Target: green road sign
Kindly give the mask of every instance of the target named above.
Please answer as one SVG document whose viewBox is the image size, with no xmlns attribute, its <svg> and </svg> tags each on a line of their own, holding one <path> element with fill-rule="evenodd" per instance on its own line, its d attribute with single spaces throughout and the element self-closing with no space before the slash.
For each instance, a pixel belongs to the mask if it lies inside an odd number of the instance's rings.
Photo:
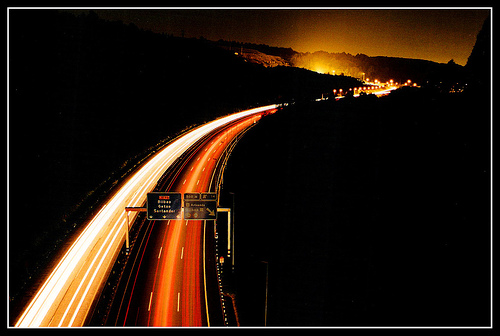
<svg viewBox="0 0 500 336">
<path fill-rule="evenodd" d="M 184 220 L 216 220 L 217 216 L 217 193 L 198 193 L 199 197 L 195 196 L 195 193 L 185 194 L 184 195 Z"/>
</svg>

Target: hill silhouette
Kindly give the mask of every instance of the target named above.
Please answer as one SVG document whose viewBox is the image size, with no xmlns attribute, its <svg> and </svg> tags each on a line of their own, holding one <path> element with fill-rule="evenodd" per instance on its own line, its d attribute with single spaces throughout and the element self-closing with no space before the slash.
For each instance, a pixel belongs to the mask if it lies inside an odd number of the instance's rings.
<svg viewBox="0 0 500 336">
<path fill-rule="evenodd" d="M 386 82 L 390 80 L 401 83 L 405 82 L 409 79 L 421 85 L 433 85 L 445 81 L 451 81 L 455 85 L 463 85 L 466 81 L 470 81 L 470 74 L 465 67 L 457 64 L 452 60 L 445 64 L 427 60 L 384 56 L 368 56 L 364 54 L 353 55 L 345 52 L 331 53 L 325 51 L 305 52 L 297 52 L 291 48 L 273 47 L 268 45 L 219 40 L 216 45 L 231 49 L 236 52 L 249 50 L 240 56 L 252 62 L 273 66 L 273 64 L 283 63 L 289 66 L 303 68 L 323 73 L 348 76 L 361 79 L 377 79 L 381 82 Z M 273 57 L 269 60 L 262 56 L 257 59 L 252 51 Z"/>
<path fill-rule="evenodd" d="M 187 39 L 140 30 L 135 25 L 104 21 L 92 12 L 78 16 L 53 10 L 23 10 L 9 10 L 9 156 L 10 174 L 9 271 L 10 299 L 14 305 L 41 276 L 44 268 L 66 240 L 95 209 L 104 196 L 145 157 L 187 128 L 235 111 L 259 105 L 287 101 L 306 102 L 334 88 L 361 85 L 354 77 L 323 75 L 310 70 L 286 66 L 266 67 L 248 62 L 234 54 L 234 50 L 221 48 L 216 43 L 202 39 Z M 358 64 L 371 64 L 373 71 L 399 70 L 406 76 L 410 70 L 418 74 L 438 74 L 432 78 L 441 79 L 439 72 L 424 69 L 443 69 L 447 77 L 461 72 L 463 67 L 451 63 L 435 65 L 424 61 L 396 60 L 343 54 L 339 56 Z M 261 45 L 245 45 L 249 48 L 291 61 L 296 54 L 290 48 L 278 48 Z M 37 201 L 25 202 L 23 195 L 37 193 Z"/>
<path fill-rule="evenodd" d="M 264 119 L 239 142 L 229 160 L 222 195 L 227 195 L 222 206 L 234 204 L 235 270 L 228 284 L 235 295 L 242 326 L 322 327 L 486 327 L 491 326 L 491 228 L 491 119 L 489 26 L 487 21 L 467 65 L 468 88 L 462 91 L 450 90 L 456 78 L 452 61 L 421 88 L 404 87 L 379 98 L 374 95 L 293 105 Z"/>
<path fill-rule="evenodd" d="M 270 69 L 250 63 L 203 39 L 187 39 L 140 30 L 135 25 L 102 20 L 93 12 L 77 16 L 54 10 L 13 9 L 9 11 L 9 67 L 10 207 L 9 245 L 10 259 L 10 295 L 12 301 L 40 276 L 41 271 L 66 240 L 93 211 L 106 194 L 145 157 L 185 129 L 242 109 L 283 101 L 312 99 L 336 86 L 358 86 L 356 78 L 325 76 L 308 70 L 282 67 Z M 21 202 L 23 193 L 33 191 L 40 195 L 35 202 Z M 22 224 L 17 223 L 18 218 L 32 218 L 36 214 L 44 214 Z"/>
<path fill-rule="evenodd" d="M 473 49 L 465 67 L 472 73 L 478 85 L 488 88 L 490 87 L 491 71 L 491 36 L 490 32 L 491 26 L 491 16 L 488 16 L 483 25 L 477 37 L 477 39 Z"/>
<path fill-rule="evenodd" d="M 487 20 L 467 64 L 468 85 L 464 91 L 450 90 L 456 81 L 454 61 L 447 64 L 420 88 L 406 87 L 394 91 L 386 97 L 364 96 L 355 99 L 297 104 L 264 119 L 241 140 L 229 159 L 223 191 L 223 206 L 234 204 L 235 270 L 227 285 L 235 294 L 242 326 L 264 326 L 264 306 L 268 305 L 267 326 L 286 327 L 335 326 L 474 327 L 491 325 L 491 178 L 491 113 L 489 84 L 490 72 L 490 28 Z"/>
<path fill-rule="evenodd" d="M 223 193 L 234 193 L 235 272 L 233 286 L 242 326 L 263 326 L 266 288 L 266 269 L 268 265 L 268 326 L 286 327 L 331 326 L 488 326 L 490 316 L 490 223 L 489 101 L 468 93 L 449 94 L 407 87 L 382 98 L 368 97 L 295 105 L 264 119 L 238 143 L 228 162 Z M 231 206 L 234 196 L 228 195 L 222 206 Z"/>
</svg>

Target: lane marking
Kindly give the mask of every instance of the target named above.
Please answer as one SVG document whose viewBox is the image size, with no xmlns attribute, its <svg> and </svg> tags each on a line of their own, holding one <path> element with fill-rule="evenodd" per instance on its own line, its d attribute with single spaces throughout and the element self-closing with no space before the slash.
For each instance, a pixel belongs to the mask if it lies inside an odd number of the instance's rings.
<svg viewBox="0 0 500 336">
<path fill-rule="evenodd" d="M 162 247 L 161 245 L 158 257 L 158 259 L 160 259 L 162 251 Z"/>
<path fill-rule="evenodd" d="M 181 256 L 180 258 L 182 261 L 184 252 L 184 247 L 182 247 L 181 250 Z"/>
<path fill-rule="evenodd" d="M 181 311 L 180 310 L 180 292 L 178 292 L 177 299 L 177 312 Z"/>
<path fill-rule="evenodd" d="M 103 207 L 83 232 L 85 235 L 80 236 L 59 261 L 57 265 L 29 305 L 24 311 L 15 326 L 24 326 L 24 324 L 33 324 L 38 325 L 45 316 L 49 309 L 56 299 L 57 294 L 65 284 L 70 276 L 67 272 L 72 272 L 74 268 L 70 268 L 68 259 L 76 258 L 81 260 L 81 253 L 76 254 L 75 250 L 85 250 L 89 247 L 87 241 L 87 234 L 90 230 L 94 236 L 98 233 L 93 233 L 93 229 L 99 230 L 99 235 L 103 221 L 107 221 L 112 215 L 114 218 L 116 209 L 103 211 L 105 207 Z M 183 153 L 193 140 L 200 137 L 199 133 L 204 134 L 212 130 L 217 126 L 226 124 L 233 120 L 249 115 L 264 111 L 276 106 L 270 105 L 241 112 L 209 123 L 201 127 L 194 132 L 191 132 L 181 137 L 169 146 L 169 158 L 165 159 L 167 151 L 162 151 L 161 155 L 157 155 L 134 175 L 131 183 L 126 184 L 121 190 L 117 197 L 112 198 L 112 208 L 116 206 L 121 207 L 127 191 L 135 189 L 140 181 L 142 189 L 156 178 L 156 174 L 162 172 L 165 167 L 171 164 L 170 159 Z M 150 176 L 145 184 L 141 180 L 144 175 Z M 101 212 L 108 219 L 96 218 L 101 216 Z M 165 161 L 164 165 L 158 165 L 159 161 Z M 185 143 L 178 143 L 182 140 L 190 140 Z M 155 169 L 153 173 L 150 172 L 151 169 Z"/>
<path fill-rule="evenodd" d="M 187 179 L 185 179 L 183 183 L 183 185 L 186 183 Z"/>
<path fill-rule="evenodd" d="M 151 292 L 150 295 L 149 303 L 148 307 L 148 311 L 150 311 L 152 300 L 153 292 Z"/>
</svg>

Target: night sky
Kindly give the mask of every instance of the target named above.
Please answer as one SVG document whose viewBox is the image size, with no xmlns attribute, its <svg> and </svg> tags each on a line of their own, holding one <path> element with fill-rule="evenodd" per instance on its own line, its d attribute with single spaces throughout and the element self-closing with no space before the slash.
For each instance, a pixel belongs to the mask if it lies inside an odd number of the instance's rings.
<svg viewBox="0 0 500 336">
<path fill-rule="evenodd" d="M 94 10 L 101 18 L 109 20 L 120 20 L 126 23 L 133 23 L 140 28 L 156 32 L 188 37 L 202 37 L 212 40 L 226 40 L 264 44 L 281 47 L 290 47 L 299 52 L 312 52 L 321 50 L 329 52 L 346 52 L 354 55 L 361 53 L 370 56 L 386 56 L 422 59 L 445 63 L 452 59 L 460 65 L 465 65 L 474 45 L 478 33 L 490 10 L 484 9 L 340 9 L 333 8 L 321 9 L 269 9 L 265 8 L 257 9 L 179 9 L 116 9 Z M 70 11 L 78 14 L 77 10 Z"/>
<path fill-rule="evenodd" d="M 285 113 L 266 117 L 239 142 L 229 162 L 224 189 L 237 197 L 236 235 L 237 290 L 243 324 L 261 324 L 261 317 L 253 318 L 263 286 L 263 260 L 270 266 L 270 325 L 487 325 L 489 316 L 490 292 L 489 152 L 490 92 L 478 84 L 467 94 L 437 94 L 442 87 L 427 86 L 428 90 L 400 90 L 381 100 L 370 94 L 363 98 L 308 104 L 306 99 L 327 85 L 355 80 L 345 76 L 325 76 L 289 68 L 266 69 L 242 62 L 227 63 L 221 50 L 179 39 L 163 39 L 117 25 L 100 25 L 92 16 L 80 21 L 69 15 L 40 15 L 41 10 L 9 17 L 9 81 L 10 177 L 17 191 L 44 190 L 44 197 L 36 202 L 11 202 L 10 214 L 45 213 L 36 220 L 9 224 L 9 295 L 15 297 L 11 306 L 20 305 L 28 288 L 41 276 L 50 260 L 96 208 L 88 205 L 101 201 L 120 176 L 148 151 L 186 127 L 243 107 L 279 97 L 298 101 Z M 67 9 L 62 10 L 78 15 L 93 10 L 101 19 L 133 24 L 141 29 L 177 36 L 264 44 L 307 52 L 319 51 L 410 58 L 465 65 L 490 9 L 213 9 Z M 204 55 L 205 50 L 220 51 Z"/>
</svg>

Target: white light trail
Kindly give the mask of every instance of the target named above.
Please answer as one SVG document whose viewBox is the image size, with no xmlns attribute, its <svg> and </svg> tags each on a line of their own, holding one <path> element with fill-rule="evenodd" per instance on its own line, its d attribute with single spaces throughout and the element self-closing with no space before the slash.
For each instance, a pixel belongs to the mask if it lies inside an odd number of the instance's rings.
<svg viewBox="0 0 500 336">
<path fill-rule="evenodd" d="M 213 121 L 196 128 L 177 139 L 156 154 L 140 167 L 109 200 L 89 223 L 64 254 L 15 324 L 16 327 L 32 327 L 56 325 L 61 326 L 66 326 L 65 321 L 66 316 L 72 316 L 67 326 L 72 326 L 75 321 L 77 326 L 83 324 L 94 297 L 106 275 L 124 241 L 125 231 L 120 229 L 126 225 L 124 210 L 125 206 L 142 206 L 147 198 L 147 193 L 153 190 L 157 182 L 169 166 L 182 154 L 200 138 L 221 126 L 238 119 L 254 114 L 277 108 L 277 105 L 269 105 L 236 113 Z M 89 276 L 94 265 L 97 265 L 90 277 Z M 80 301 L 76 298 L 81 295 Z M 83 288 L 84 292 L 80 294 Z"/>
</svg>

